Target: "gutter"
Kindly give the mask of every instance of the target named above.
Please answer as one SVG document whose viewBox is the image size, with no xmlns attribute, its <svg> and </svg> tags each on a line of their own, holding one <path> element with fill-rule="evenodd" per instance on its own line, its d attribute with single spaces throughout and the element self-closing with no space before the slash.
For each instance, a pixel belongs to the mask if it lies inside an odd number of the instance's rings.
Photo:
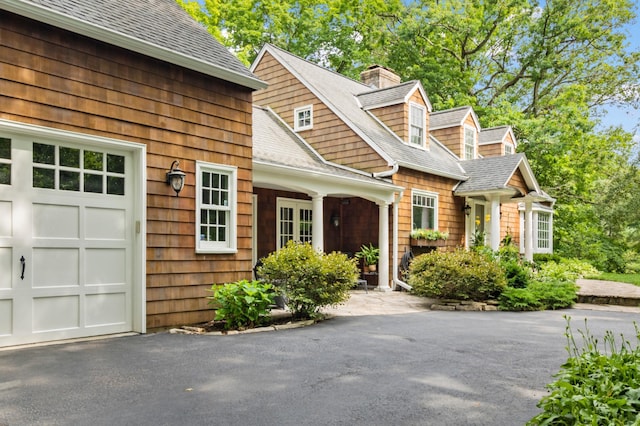
<svg viewBox="0 0 640 426">
<path fill-rule="evenodd" d="M 396 162 L 394 162 L 391 170 L 384 171 L 382 172 L 372 173 L 372 177 L 377 178 L 384 178 L 389 177 L 397 173 L 399 169 L 399 164 Z"/>
</svg>

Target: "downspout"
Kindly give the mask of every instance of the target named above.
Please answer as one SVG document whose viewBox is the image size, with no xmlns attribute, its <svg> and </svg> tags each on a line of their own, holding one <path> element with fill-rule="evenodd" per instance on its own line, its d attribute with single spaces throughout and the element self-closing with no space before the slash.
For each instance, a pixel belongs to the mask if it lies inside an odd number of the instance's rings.
<svg viewBox="0 0 640 426">
<path fill-rule="evenodd" d="M 384 178 L 389 177 L 397 173 L 399 169 L 399 166 L 397 162 L 394 162 L 394 163 L 391 170 L 384 171 L 382 172 L 372 173 L 373 178 Z"/>
<path fill-rule="evenodd" d="M 393 216 L 393 233 L 392 237 L 393 243 L 393 272 L 392 274 L 393 290 L 395 290 L 395 286 L 399 286 L 407 290 L 411 290 L 412 286 L 400 280 L 398 270 L 398 229 L 399 207 L 399 202 L 401 199 L 403 194 L 404 193 L 400 192 L 394 201 Z"/>
</svg>

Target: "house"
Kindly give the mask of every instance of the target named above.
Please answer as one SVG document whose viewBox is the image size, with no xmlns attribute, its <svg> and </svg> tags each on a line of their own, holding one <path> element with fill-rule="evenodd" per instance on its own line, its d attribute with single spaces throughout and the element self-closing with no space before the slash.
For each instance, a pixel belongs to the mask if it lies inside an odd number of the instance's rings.
<svg viewBox="0 0 640 426">
<path fill-rule="evenodd" d="M 0 346 L 128 332 L 211 320 L 205 296 L 211 285 L 249 277 L 252 269 L 252 92 L 266 86 L 172 0 L 94 0 L 72 1 L 44 0 L 3 0 L 0 4 L 0 318 Z M 167 182 L 167 172 L 174 171 L 179 190 L 182 175 L 185 187 L 177 194 Z"/>
<path fill-rule="evenodd" d="M 551 251 L 553 199 L 541 190 L 524 154 L 515 153 L 517 142 L 509 126 L 482 129 L 472 107 L 465 107 L 444 111 L 434 111 L 420 81 L 402 82 L 391 70 L 375 65 L 362 72 L 361 82 L 350 79 L 291 54 L 272 45 L 265 45 L 251 67 L 251 71 L 270 85 L 254 93 L 254 104 L 277 116 L 293 140 L 295 136 L 309 146 L 322 160 L 355 173 L 364 173 L 393 192 L 379 198 L 355 191 L 313 189 L 311 182 L 323 182 L 327 176 L 318 176 L 310 171 L 305 176 L 309 184 L 301 186 L 297 175 L 288 173 L 289 168 L 304 169 L 304 162 L 297 162 L 298 156 L 278 156 L 280 177 L 276 186 L 268 182 L 267 173 L 258 173 L 261 152 L 254 153 L 254 192 L 257 208 L 253 219 L 262 225 L 255 231 L 257 257 L 279 248 L 289 239 L 311 241 L 314 246 L 325 251 L 338 250 L 353 254 L 363 244 L 372 242 L 380 247 L 381 257 L 377 276 L 379 289 L 385 290 L 397 285 L 406 286 L 397 275 L 399 259 L 405 252 L 423 250 L 411 245 L 410 232 L 418 227 L 448 232 L 447 248 L 470 246 L 475 238 L 481 237 L 495 250 L 508 233 L 529 260 L 535 251 Z M 256 122 L 253 130 L 257 148 L 266 129 Z M 276 152 L 280 138 L 263 145 L 272 153 Z"/>
</svg>

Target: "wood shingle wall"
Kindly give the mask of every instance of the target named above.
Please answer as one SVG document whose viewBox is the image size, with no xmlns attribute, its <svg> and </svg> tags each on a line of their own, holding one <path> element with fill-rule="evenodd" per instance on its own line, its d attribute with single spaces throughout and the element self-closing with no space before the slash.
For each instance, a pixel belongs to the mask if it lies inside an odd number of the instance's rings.
<svg viewBox="0 0 640 426">
<path fill-rule="evenodd" d="M 0 13 L 0 117 L 15 121 L 146 144 L 147 150 L 147 327 L 152 328 L 210 320 L 213 313 L 207 307 L 206 290 L 214 283 L 228 282 L 250 277 L 251 266 L 251 195 L 252 191 L 251 134 L 251 90 L 195 72 L 5 12 Z M 195 160 L 238 166 L 238 254 L 217 254 L 195 255 Z M 165 181 L 165 174 L 176 158 L 187 175 L 185 188 L 177 198 Z"/>
</svg>

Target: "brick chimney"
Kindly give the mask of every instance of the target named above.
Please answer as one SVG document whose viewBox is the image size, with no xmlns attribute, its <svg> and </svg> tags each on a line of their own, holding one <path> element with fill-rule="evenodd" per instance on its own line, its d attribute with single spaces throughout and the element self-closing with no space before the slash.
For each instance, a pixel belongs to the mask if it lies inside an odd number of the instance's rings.
<svg viewBox="0 0 640 426">
<path fill-rule="evenodd" d="M 379 89 L 390 87 L 400 84 L 401 80 L 399 76 L 389 69 L 379 65 L 372 65 L 365 70 L 360 74 L 361 82 L 371 87 L 372 86 Z"/>
</svg>

